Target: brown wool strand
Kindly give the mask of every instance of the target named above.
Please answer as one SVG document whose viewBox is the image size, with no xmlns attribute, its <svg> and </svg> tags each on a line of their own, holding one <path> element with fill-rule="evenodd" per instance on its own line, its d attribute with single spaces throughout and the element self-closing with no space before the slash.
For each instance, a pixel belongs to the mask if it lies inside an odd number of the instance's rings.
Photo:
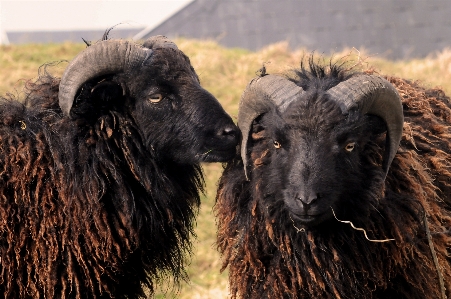
<svg viewBox="0 0 451 299">
<path fill-rule="evenodd" d="M 197 190 L 202 188 L 201 169 L 193 169 L 193 179 L 186 179 L 186 190 L 166 176 L 155 172 L 153 161 L 145 161 L 152 165 L 147 168 L 135 158 L 137 151 L 142 150 L 136 140 L 137 131 L 123 116 L 111 113 L 94 129 L 88 131 L 72 144 L 75 154 L 87 159 L 82 163 L 64 156 L 74 154 L 63 151 L 62 136 L 55 137 L 56 131 L 70 134 L 78 124 L 65 122 L 58 106 L 58 93 L 59 81 L 43 71 L 37 81 L 28 82 L 25 89 L 25 105 L 21 104 L 13 97 L 0 99 L 0 123 L 0 298 L 31 298 L 118 298 L 118 288 L 122 283 L 134 290 L 130 298 L 143 298 L 142 285 L 146 286 L 152 294 L 155 281 L 169 275 L 173 277 L 176 284 L 187 277 L 183 269 L 186 255 L 191 249 L 188 239 L 193 233 L 193 220 L 199 201 Z M 151 247 L 158 243 L 163 243 L 170 232 L 173 245 L 161 249 L 161 254 L 143 255 L 139 246 Z M 123 177 L 118 171 L 124 171 L 118 164 L 125 165 L 131 171 L 127 178 L 135 177 L 140 193 L 135 195 Z M 135 281 L 127 281 L 129 273 L 121 273 L 127 263 L 137 265 L 130 267 L 141 276 Z M 161 204 L 154 198 L 162 195 L 166 201 L 177 202 L 177 207 Z M 161 233 L 160 241 L 150 240 L 152 228 Z M 156 224 L 152 227 L 142 227 L 142 219 L 152 219 Z M 134 200 L 145 193 L 146 199 L 138 208 Z M 155 194 L 154 184 L 168 185 Z M 21 118 L 28 111 L 37 112 L 28 119 Z M 105 198 L 113 199 L 109 192 L 115 192 L 115 202 L 104 202 Z M 177 193 L 177 200 L 173 200 L 171 191 Z M 97 153 L 90 147 L 98 144 Z M 101 161 L 93 162 L 92 156 L 96 156 Z M 175 218 L 183 219 L 176 223 L 170 221 Z M 89 174 L 83 172 L 84 166 Z"/>
</svg>

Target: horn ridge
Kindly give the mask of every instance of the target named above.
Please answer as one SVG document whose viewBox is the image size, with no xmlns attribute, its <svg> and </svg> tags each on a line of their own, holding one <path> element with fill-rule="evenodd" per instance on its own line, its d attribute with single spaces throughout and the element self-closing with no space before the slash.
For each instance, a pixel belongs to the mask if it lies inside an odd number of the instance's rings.
<svg viewBox="0 0 451 299">
<path fill-rule="evenodd" d="M 145 40 L 143 44 L 143 47 L 151 49 L 160 48 L 169 48 L 178 49 L 178 48 L 175 43 L 170 40 L 165 36 L 161 35 L 155 35 L 157 36 L 152 36 Z"/>
</svg>

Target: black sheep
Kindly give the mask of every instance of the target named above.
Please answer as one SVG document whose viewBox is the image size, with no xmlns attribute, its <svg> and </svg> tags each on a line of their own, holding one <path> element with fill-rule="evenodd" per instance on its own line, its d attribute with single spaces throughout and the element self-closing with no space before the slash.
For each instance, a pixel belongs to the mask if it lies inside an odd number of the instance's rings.
<svg viewBox="0 0 451 299">
<path fill-rule="evenodd" d="M 198 78 L 188 58 L 172 42 L 161 36 L 147 39 L 143 45 L 121 40 L 102 40 L 88 47 L 70 63 L 61 79 L 52 77 L 44 68 L 38 80 L 27 84 L 24 99 L 16 99 L 11 96 L 0 98 L 0 298 L 144 298 L 144 286 L 152 292 L 156 282 L 170 275 L 177 282 L 185 278 L 184 263 L 189 252 L 194 219 L 199 205 L 199 190 L 203 188 L 203 178 L 199 162 L 225 161 L 233 157 L 237 142 L 237 128 L 216 99 L 200 86 Z"/>
<path fill-rule="evenodd" d="M 231 298 L 440 298 L 451 297 L 451 196 L 449 192 L 451 185 L 451 102 L 440 90 L 426 90 L 417 84 L 396 78 L 384 78 L 372 74 L 347 71 L 345 66 L 333 64 L 327 67 L 310 60 L 308 69 L 303 64 L 294 76 L 268 75 L 252 80 L 243 94 L 238 120 L 243 136 L 241 155 L 228 163 L 219 184 L 216 207 L 218 219 L 218 246 L 224 261 L 223 268 L 229 267 Z"/>
</svg>

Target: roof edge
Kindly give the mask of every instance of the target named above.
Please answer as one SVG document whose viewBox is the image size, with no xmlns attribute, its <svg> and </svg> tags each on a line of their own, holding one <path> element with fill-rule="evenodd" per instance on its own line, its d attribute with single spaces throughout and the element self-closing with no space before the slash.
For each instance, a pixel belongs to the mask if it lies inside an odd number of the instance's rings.
<svg viewBox="0 0 451 299">
<path fill-rule="evenodd" d="M 166 19 L 157 24 L 152 26 L 148 26 L 136 34 L 131 38 L 134 40 L 138 40 L 142 39 L 152 31 L 156 28 L 158 27 L 169 19 L 171 18 L 187 7 L 193 4 L 197 0 L 191 0 L 181 7 L 176 11 L 170 15 L 168 15 Z"/>
</svg>

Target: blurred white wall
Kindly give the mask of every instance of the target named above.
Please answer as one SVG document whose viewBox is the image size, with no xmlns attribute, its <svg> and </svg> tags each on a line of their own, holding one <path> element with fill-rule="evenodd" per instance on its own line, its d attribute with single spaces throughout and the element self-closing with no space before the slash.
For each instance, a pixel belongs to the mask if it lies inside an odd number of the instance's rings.
<svg viewBox="0 0 451 299">
<path fill-rule="evenodd" d="M 0 1 L 0 45 L 8 45 L 9 43 L 8 37 L 5 32 L 2 25 L 3 21 L 2 14 L 2 1 Z"/>
<path fill-rule="evenodd" d="M 1 4 L 1 10 L 0 15 L 1 25 L 5 31 L 45 31 L 105 29 L 119 23 L 125 23 L 125 26 L 136 27 L 146 27 L 158 24 L 193 0 L 78 0 L 80 1 L 66 0 L 53 1 L 45 0 L 0 0 Z"/>
</svg>

